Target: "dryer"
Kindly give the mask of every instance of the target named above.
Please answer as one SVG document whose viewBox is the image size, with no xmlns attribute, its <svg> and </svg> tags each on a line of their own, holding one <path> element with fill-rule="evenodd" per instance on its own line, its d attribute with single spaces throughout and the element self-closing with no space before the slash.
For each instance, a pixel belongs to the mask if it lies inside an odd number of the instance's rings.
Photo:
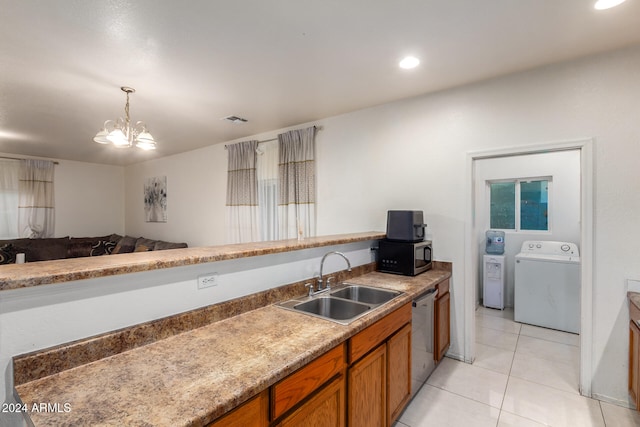
<svg viewBox="0 0 640 427">
<path fill-rule="evenodd" d="M 525 241 L 515 259 L 514 308 L 514 320 L 520 322 L 559 330 L 574 333 L 580 333 L 580 259 L 578 247 L 575 243 L 551 241 Z"/>
</svg>

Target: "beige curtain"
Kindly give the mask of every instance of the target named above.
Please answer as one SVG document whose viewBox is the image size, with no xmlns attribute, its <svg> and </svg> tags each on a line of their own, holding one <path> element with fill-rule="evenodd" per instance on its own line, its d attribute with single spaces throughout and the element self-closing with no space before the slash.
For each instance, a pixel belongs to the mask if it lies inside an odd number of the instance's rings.
<svg viewBox="0 0 640 427">
<path fill-rule="evenodd" d="M 227 213 L 227 242 L 232 243 L 239 243 L 259 241 L 260 237 L 258 223 L 258 197 L 256 171 L 256 149 L 259 142 L 254 140 L 227 145 L 228 159 L 228 167 L 226 209 Z"/>
<path fill-rule="evenodd" d="M 18 212 L 18 227 L 20 237 L 35 238 L 46 238 L 53 237 L 55 225 L 54 198 L 54 164 L 51 160 L 21 160 L 19 175 L 18 192 L 19 197 Z"/>
<path fill-rule="evenodd" d="M 315 176 L 315 126 L 304 129 L 291 131 L 278 135 L 279 147 L 279 208 L 280 238 L 312 237 L 316 235 Z"/>
<path fill-rule="evenodd" d="M 18 160 L 0 159 L 0 239 L 10 239 L 18 237 L 18 188 L 20 163 Z"/>
</svg>

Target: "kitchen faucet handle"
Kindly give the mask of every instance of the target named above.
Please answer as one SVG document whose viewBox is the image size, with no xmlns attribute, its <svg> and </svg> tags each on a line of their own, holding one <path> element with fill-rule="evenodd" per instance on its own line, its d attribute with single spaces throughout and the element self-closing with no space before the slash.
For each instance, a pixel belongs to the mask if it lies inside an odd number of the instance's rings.
<svg viewBox="0 0 640 427">
<path fill-rule="evenodd" d="M 311 297 L 314 295 L 314 286 L 313 282 L 309 282 L 311 283 L 306 283 L 304 286 L 309 288 L 308 296 Z"/>
<path fill-rule="evenodd" d="M 335 277 L 331 276 L 327 278 L 325 284 L 326 282 L 325 286 L 325 289 L 330 289 L 330 283 L 332 279 L 335 279 L 333 278 Z"/>
</svg>

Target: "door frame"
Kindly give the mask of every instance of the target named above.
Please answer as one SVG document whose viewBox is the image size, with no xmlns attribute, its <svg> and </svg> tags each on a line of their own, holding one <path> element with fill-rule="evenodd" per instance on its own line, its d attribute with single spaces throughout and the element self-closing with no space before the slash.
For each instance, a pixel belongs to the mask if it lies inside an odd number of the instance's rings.
<svg viewBox="0 0 640 427">
<path fill-rule="evenodd" d="M 581 290 L 580 305 L 581 311 L 580 332 L 580 394 L 591 398 L 592 393 L 593 333 L 593 292 L 594 214 L 594 180 L 595 176 L 594 153 L 595 140 L 590 138 L 576 140 L 538 144 L 516 147 L 511 147 L 480 151 L 468 152 L 466 158 L 466 200 L 465 267 L 464 335 L 464 361 L 471 364 L 475 358 L 475 323 L 476 295 L 478 284 L 478 246 L 476 240 L 475 205 L 475 161 L 484 159 L 571 150 L 580 150 L 580 180 L 581 184 L 580 211 L 581 225 L 580 229 L 581 241 Z"/>
</svg>

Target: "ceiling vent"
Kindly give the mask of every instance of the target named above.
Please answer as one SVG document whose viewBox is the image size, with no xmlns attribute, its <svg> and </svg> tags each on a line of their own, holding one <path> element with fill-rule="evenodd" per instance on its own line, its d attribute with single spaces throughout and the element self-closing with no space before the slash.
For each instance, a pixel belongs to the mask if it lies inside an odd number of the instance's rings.
<svg viewBox="0 0 640 427">
<path fill-rule="evenodd" d="M 244 123 L 248 121 L 247 119 L 238 116 L 232 115 L 230 116 L 224 117 L 223 120 L 227 120 L 234 123 Z"/>
</svg>

